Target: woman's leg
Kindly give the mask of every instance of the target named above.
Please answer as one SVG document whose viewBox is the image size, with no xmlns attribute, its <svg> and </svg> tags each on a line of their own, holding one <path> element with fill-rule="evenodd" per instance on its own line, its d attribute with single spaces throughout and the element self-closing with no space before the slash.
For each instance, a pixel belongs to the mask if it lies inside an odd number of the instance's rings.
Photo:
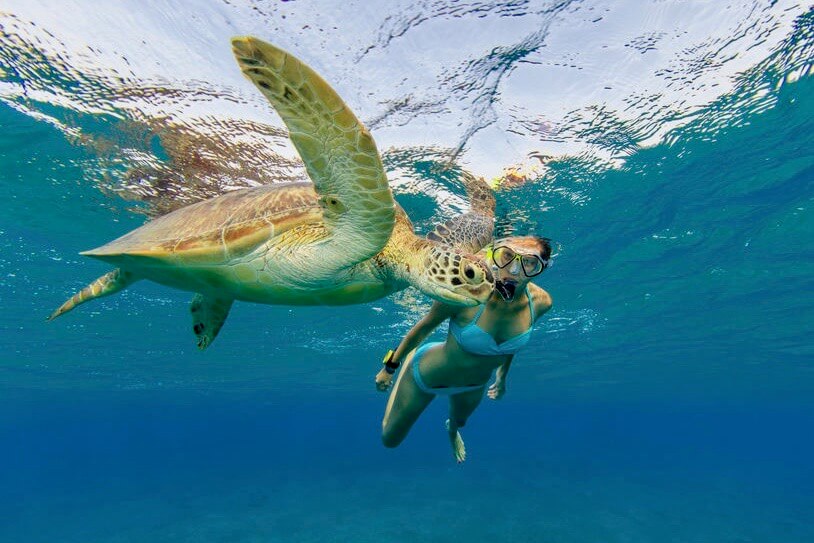
<svg viewBox="0 0 814 543">
<path fill-rule="evenodd" d="M 450 396 L 450 418 L 445 422 L 454 456 L 458 463 L 465 461 L 466 453 L 464 442 L 460 434 L 459 429 L 465 425 L 467 420 L 481 402 L 484 392 L 484 387 L 479 389 Z"/>
<path fill-rule="evenodd" d="M 413 364 L 420 363 L 420 356 L 416 358 L 416 353 L 422 354 L 422 349 L 418 349 L 409 356 L 398 377 L 395 385 L 389 397 L 382 423 L 382 441 L 385 447 L 391 448 L 396 447 L 404 440 L 412 426 L 435 396 L 422 391 L 416 383 L 413 374 Z"/>
</svg>

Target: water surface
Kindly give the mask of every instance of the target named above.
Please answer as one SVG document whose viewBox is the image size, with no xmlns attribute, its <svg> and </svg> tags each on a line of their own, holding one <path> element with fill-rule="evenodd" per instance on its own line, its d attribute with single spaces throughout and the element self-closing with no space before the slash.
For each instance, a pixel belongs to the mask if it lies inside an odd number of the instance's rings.
<svg viewBox="0 0 814 543">
<path fill-rule="evenodd" d="M 811 81 L 814 11 L 796 2 L 711 3 L 705 2 L 395 2 L 374 9 L 366 4 L 200 2 L 195 8 L 154 4 L 55 10 L 45 4 L 11 1 L 0 13 L 0 177 L 3 195 L 0 231 L 0 512 L 0 541 L 440 541 L 444 540 L 753 542 L 808 541 L 814 539 L 812 454 L 814 330 L 814 85 Z M 254 34 L 293 51 L 326 77 L 372 130 L 383 153 L 394 193 L 421 232 L 467 208 L 461 184 L 438 168 L 449 161 L 495 181 L 499 233 L 540 233 L 557 241 L 559 255 L 539 281 L 556 303 L 512 368 L 507 398 L 485 403 L 465 430 L 470 455 L 464 467 L 454 466 L 444 439 L 444 401 L 433 404 L 401 448 L 386 451 L 377 438 L 385 399 L 371 385 L 380 357 L 421 317 L 429 302 L 413 290 L 364 305 L 331 309 L 236 304 L 218 340 L 200 353 L 189 330 L 188 295 L 145 282 L 46 324 L 44 318 L 68 296 L 108 269 L 79 255 L 170 209 L 242 186 L 302 179 L 305 173 L 277 117 L 236 68 L 227 41 L 234 34 Z"/>
</svg>

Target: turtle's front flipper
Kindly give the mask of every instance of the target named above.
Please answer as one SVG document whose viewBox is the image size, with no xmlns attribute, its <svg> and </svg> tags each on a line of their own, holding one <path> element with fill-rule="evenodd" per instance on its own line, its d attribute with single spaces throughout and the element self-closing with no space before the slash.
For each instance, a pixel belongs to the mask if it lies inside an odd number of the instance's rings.
<svg viewBox="0 0 814 543">
<path fill-rule="evenodd" d="M 49 321 L 71 310 L 78 305 L 93 299 L 113 294 L 125 288 L 139 279 L 131 273 L 118 268 L 102 276 L 87 286 L 64 303 L 48 317 Z"/>
<path fill-rule="evenodd" d="M 470 210 L 466 213 L 456 217 L 437 227 L 427 235 L 427 239 L 438 242 L 450 248 L 457 249 L 470 253 L 476 253 L 485 246 L 492 241 L 494 225 L 495 198 L 492 190 L 484 180 L 475 176 L 468 172 L 463 172 L 462 176 L 467 196 L 470 202 Z"/>
<path fill-rule="evenodd" d="M 197 344 L 199 349 L 204 350 L 212 343 L 220 330 L 226 319 L 234 299 L 209 297 L 200 294 L 196 294 L 192 302 L 190 309 L 193 322 L 193 330 L 197 338 Z"/>
<path fill-rule="evenodd" d="M 395 205 L 380 157 L 372 136 L 332 88 L 313 70 L 291 54 L 253 37 L 237 37 L 232 40 L 233 51 L 242 71 L 258 88 L 273 106 L 288 128 L 291 140 L 298 151 L 319 196 L 325 223 L 331 235 L 321 249 L 323 262 L 337 261 L 337 267 L 345 267 L 370 258 L 380 251 L 389 239 L 395 222 Z M 334 250 L 333 257 L 327 256 L 329 248 Z"/>
</svg>

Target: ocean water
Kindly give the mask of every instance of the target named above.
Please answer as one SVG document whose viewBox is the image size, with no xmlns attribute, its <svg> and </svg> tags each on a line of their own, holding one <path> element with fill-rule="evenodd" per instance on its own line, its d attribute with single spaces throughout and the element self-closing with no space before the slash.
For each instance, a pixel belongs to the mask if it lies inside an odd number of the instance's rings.
<svg viewBox="0 0 814 543">
<path fill-rule="evenodd" d="M 7 1 L 0 9 L 0 344 L 0 542 L 297 542 L 324 541 L 739 542 L 814 542 L 814 164 L 814 10 L 800 2 L 387 2 L 201 2 L 102 6 L 79 0 L 68 4 Z M 47 323 L 45 317 L 75 291 L 108 269 L 79 255 L 173 208 L 242 186 L 301 179 L 304 174 L 279 120 L 234 65 L 227 38 L 250 33 L 287 48 L 320 71 L 371 129 L 383 154 L 394 193 L 421 232 L 467 208 L 461 183 L 438 167 L 451 161 L 495 182 L 498 233 L 538 233 L 556 240 L 555 265 L 537 281 L 554 297 L 554 308 L 537 324 L 531 345 L 515 358 L 504 400 L 483 403 L 464 430 L 469 459 L 461 467 L 452 460 L 443 428 L 447 405 L 436 399 L 399 449 L 382 448 L 378 435 L 386 398 L 372 387 L 380 359 L 422 315 L 430 302 L 412 290 L 373 303 L 337 308 L 236 305 L 215 343 L 198 352 L 188 322 L 188 294 L 144 282 Z"/>
</svg>

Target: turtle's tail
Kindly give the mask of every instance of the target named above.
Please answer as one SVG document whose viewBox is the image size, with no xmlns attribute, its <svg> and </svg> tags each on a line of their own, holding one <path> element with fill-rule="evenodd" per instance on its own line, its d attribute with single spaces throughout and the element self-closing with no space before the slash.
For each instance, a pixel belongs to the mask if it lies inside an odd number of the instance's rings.
<svg viewBox="0 0 814 543">
<path fill-rule="evenodd" d="M 113 294 L 127 287 L 138 279 L 131 273 L 118 268 L 100 277 L 74 295 L 49 316 L 47 320 L 52 320 L 79 305 L 93 299 Z"/>
</svg>

